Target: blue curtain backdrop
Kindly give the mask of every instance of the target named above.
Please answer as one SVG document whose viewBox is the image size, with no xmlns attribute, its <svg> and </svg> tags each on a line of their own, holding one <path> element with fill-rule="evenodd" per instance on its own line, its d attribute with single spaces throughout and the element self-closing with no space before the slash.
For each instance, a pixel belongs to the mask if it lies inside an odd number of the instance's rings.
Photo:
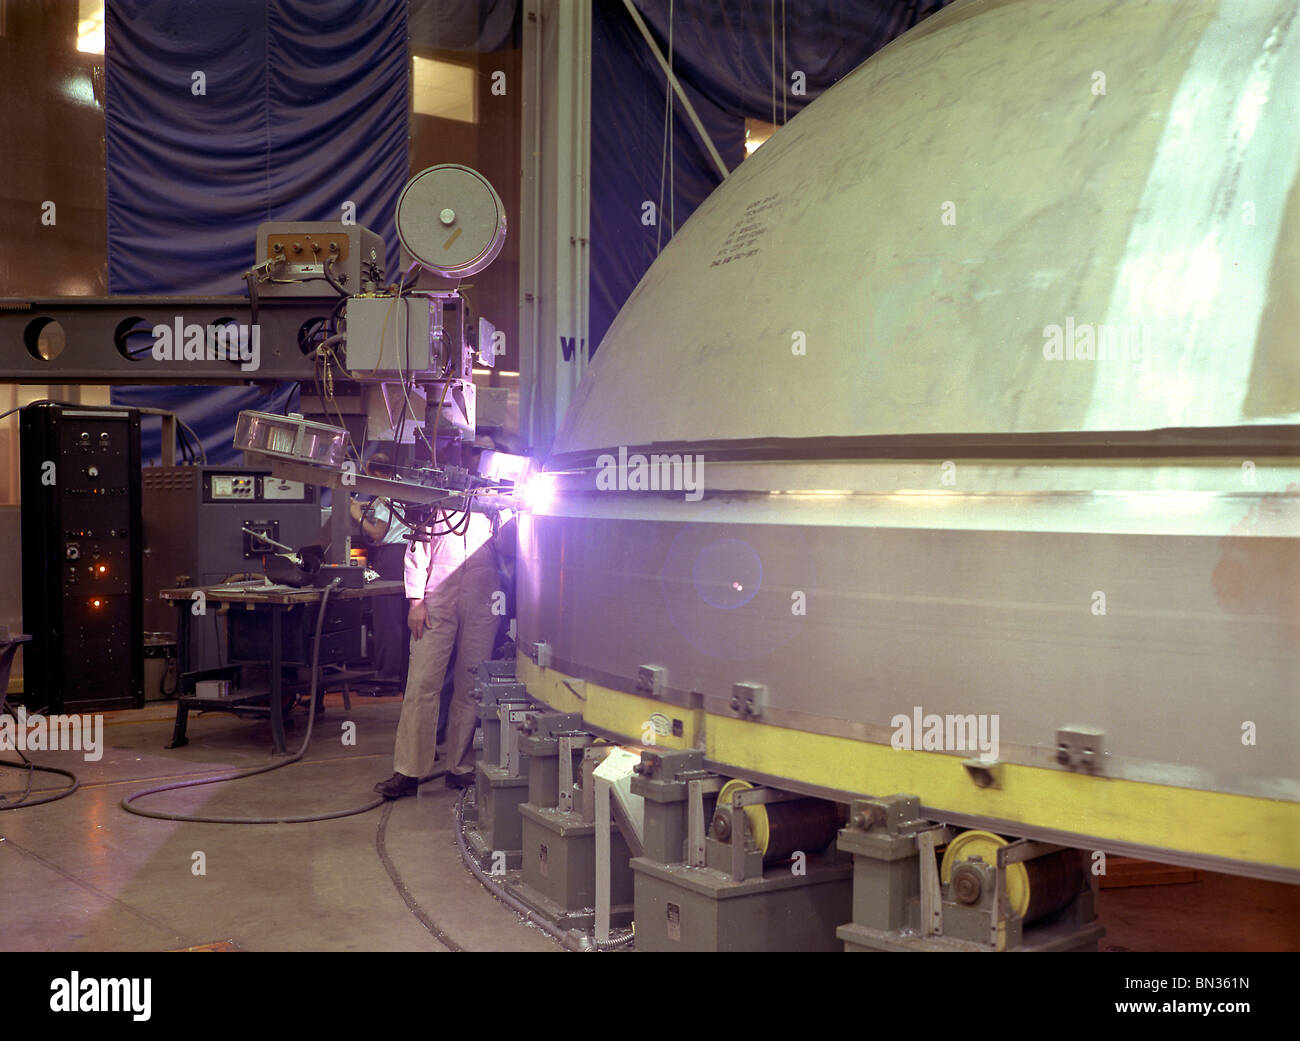
<svg viewBox="0 0 1300 1041">
<path fill-rule="evenodd" d="M 338 220 L 345 200 L 356 203 L 356 220 L 385 236 L 391 269 L 400 255 L 391 216 L 408 170 L 407 34 L 421 46 L 489 51 L 519 44 L 519 0 L 117 0 L 106 11 L 109 284 L 111 293 L 241 294 L 240 274 L 253 263 L 255 226 L 267 219 Z M 673 66 L 729 168 L 742 161 L 745 117 L 774 121 L 782 123 L 890 40 L 945 4 L 942 0 L 635 0 L 665 55 L 672 32 Z M 665 79 L 620 0 L 594 0 L 592 84 L 590 347 L 594 347 L 661 248 L 721 179 L 678 103 L 674 102 L 671 156 L 665 162 Z M 295 407 L 296 386 L 272 388 L 114 388 L 114 402 L 174 408 L 201 433 L 211 461 L 232 461 L 233 418 L 241 407 L 281 411 Z M 643 202 L 662 202 L 656 225 L 642 224 Z M 806 94 L 792 95 L 790 77 L 796 70 L 805 74 Z M 158 456 L 157 434 L 146 435 L 145 457 Z M 205 73 L 204 94 L 194 92 L 197 71 Z"/>
<path fill-rule="evenodd" d="M 106 5 L 106 125 L 109 289 L 114 294 L 241 294 L 241 274 L 255 262 L 255 230 L 263 220 L 340 220 L 345 201 L 355 204 L 357 222 L 385 236 L 390 272 L 400 258 L 392 214 L 408 171 L 407 0 L 114 0 Z M 113 389 L 114 403 L 173 408 L 202 436 L 210 462 L 237 461 L 231 445 L 236 414 L 242 407 L 286 412 L 296 404 L 296 385 L 273 388 L 121 387 Z M 158 457 L 157 426 L 149 423 L 143 455 Z"/>
<path fill-rule="evenodd" d="M 889 41 L 946 4 L 945 0 L 688 0 L 634 0 L 665 57 L 672 31 L 672 66 L 729 169 L 742 161 L 745 118 L 783 123 Z M 617 312 L 672 234 L 722 179 L 675 98 L 671 163 L 665 165 L 665 78 L 621 0 L 595 0 L 592 61 L 590 345 L 598 345 Z M 662 191 L 665 206 L 657 226 L 642 225 L 642 204 L 649 199 L 658 209 Z M 796 70 L 805 74 L 806 95 L 792 95 L 790 77 Z M 671 169 L 672 192 L 660 189 Z"/>
<path fill-rule="evenodd" d="M 411 40 L 415 45 L 437 49 L 479 52 L 497 51 L 508 46 L 518 46 L 518 23 L 519 0 L 409 0 L 408 27 Z"/>
</svg>

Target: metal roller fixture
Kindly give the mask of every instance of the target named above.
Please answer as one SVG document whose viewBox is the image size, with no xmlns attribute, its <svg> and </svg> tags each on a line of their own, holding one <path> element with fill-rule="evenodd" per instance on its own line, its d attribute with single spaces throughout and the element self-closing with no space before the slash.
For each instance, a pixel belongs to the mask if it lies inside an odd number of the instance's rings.
<svg viewBox="0 0 1300 1041">
<path fill-rule="evenodd" d="M 1033 922 L 1065 907 L 1077 897 L 1085 884 L 1085 862 L 1080 850 L 1064 849 L 1029 861 L 1006 865 L 1007 896 L 1011 909 L 1027 923 Z M 987 883 L 988 872 L 969 870 L 975 860 L 992 869 L 996 869 L 997 849 L 1010 844 L 1005 838 L 985 831 L 971 830 L 962 833 L 947 846 L 940 868 L 940 881 L 953 886 L 953 898 L 963 904 L 978 904 Z"/>
<path fill-rule="evenodd" d="M 836 804 L 825 800 L 807 798 L 768 804 L 760 804 L 743 807 L 750 833 L 766 864 L 776 863 L 789 859 L 797 852 L 812 854 L 820 852 L 830 844 L 843 824 L 843 813 Z M 735 790 L 751 789 L 754 785 L 739 779 L 732 779 L 724 785 L 718 796 L 718 806 L 728 806 Z M 725 814 L 715 814 L 712 835 L 721 842 L 730 842 L 732 837 L 730 818 Z"/>
</svg>

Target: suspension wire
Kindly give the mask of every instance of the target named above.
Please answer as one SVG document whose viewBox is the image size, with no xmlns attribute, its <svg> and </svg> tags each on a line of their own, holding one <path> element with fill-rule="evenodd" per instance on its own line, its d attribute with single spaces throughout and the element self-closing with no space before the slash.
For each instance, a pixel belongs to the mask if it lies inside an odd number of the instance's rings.
<svg viewBox="0 0 1300 1041">
<path fill-rule="evenodd" d="M 656 231 L 656 257 L 661 252 L 662 220 L 664 210 L 665 192 L 667 176 L 669 128 L 671 116 L 671 105 L 672 91 L 671 82 L 666 79 L 666 87 L 664 121 L 661 150 L 661 162 L 660 185 L 658 208 L 655 215 Z"/>
<path fill-rule="evenodd" d="M 675 146 L 673 121 L 670 117 L 669 126 L 669 193 L 670 215 L 670 238 L 675 236 L 675 158 L 674 154 Z M 668 60 L 670 72 L 673 68 L 674 45 L 673 41 L 674 19 L 674 0 L 670 0 L 669 9 Z M 674 113 L 671 85 L 669 83 L 670 115 Z"/>
<path fill-rule="evenodd" d="M 661 163 L 659 205 L 656 215 L 656 257 L 662 251 L 662 224 L 664 213 L 665 189 L 667 185 L 670 226 L 670 239 L 675 233 L 675 169 L 673 121 L 674 115 L 674 94 L 671 81 L 674 48 L 673 40 L 674 0 L 669 1 L 668 61 L 669 74 L 666 78 L 665 108 Z"/>
<path fill-rule="evenodd" d="M 775 0 L 770 0 L 770 66 L 769 64 L 772 117 L 772 124 L 777 126 L 777 116 L 775 82 L 775 38 L 776 32 L 775 9 Z"/>
</svg>

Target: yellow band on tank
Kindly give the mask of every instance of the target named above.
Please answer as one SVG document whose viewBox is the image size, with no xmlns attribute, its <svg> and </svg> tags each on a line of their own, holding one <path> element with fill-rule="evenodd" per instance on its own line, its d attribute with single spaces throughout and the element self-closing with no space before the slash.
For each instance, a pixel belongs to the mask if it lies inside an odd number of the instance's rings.
<svg viewBox="0 0 1300 1041">
<path fill-rule="evenodd" d="M 1094 776 L 1030 766 L 1002 764 L 998 788 L 977 788 L 956 756 L 920 751 L 899 751 L 885 745 L 777 727 L 691 710 L 586 682 L 581 699 L 563 681 L 574 679 L 553 669 L 541 669 L 522 653 L 517 658 L 517 675 L 532 697 L 560 711 L 581 713 L 587 725 L 642 743 L 677 749 L 693 748 L 702 733 L 706 757 L 714 763 L 734 765 L 738 771 L 786 778 L 816 787 L 875 796 L 904 793 L 918 796 L 925 806 L 946 811 L 1116 842 L 1300 871 L 1300 803 Z M 672 735 L 673 721 L 680 723 L 681 736 Z"/>
</svg>

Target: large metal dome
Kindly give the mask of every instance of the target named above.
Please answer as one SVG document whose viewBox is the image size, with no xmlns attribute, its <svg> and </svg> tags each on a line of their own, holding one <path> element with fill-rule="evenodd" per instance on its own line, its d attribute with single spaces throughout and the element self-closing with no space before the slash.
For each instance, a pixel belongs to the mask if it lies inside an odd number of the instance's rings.
<svg viewBox="0 0 1300 1041">
<path fill-rule="evenodd" d="M 1294 2 L 1116 4 L 1009 1 L 961 3 L 933 17 L 866 62 L 772 137 L 704 203 L 654 264 L 607 333 L 555 443 L 559 453 L 611 445 L 748 438 L 1130 430 L 1267 423 L 1300 419 L 1300 356 L 1293 333 L 1300 318 L 1300 49 Z M 1048 360 L 1044 329 L 1068 325 L 1078 339 L 1128 336 L 1146 349 L 1144 360 Z"/>
</svg>

